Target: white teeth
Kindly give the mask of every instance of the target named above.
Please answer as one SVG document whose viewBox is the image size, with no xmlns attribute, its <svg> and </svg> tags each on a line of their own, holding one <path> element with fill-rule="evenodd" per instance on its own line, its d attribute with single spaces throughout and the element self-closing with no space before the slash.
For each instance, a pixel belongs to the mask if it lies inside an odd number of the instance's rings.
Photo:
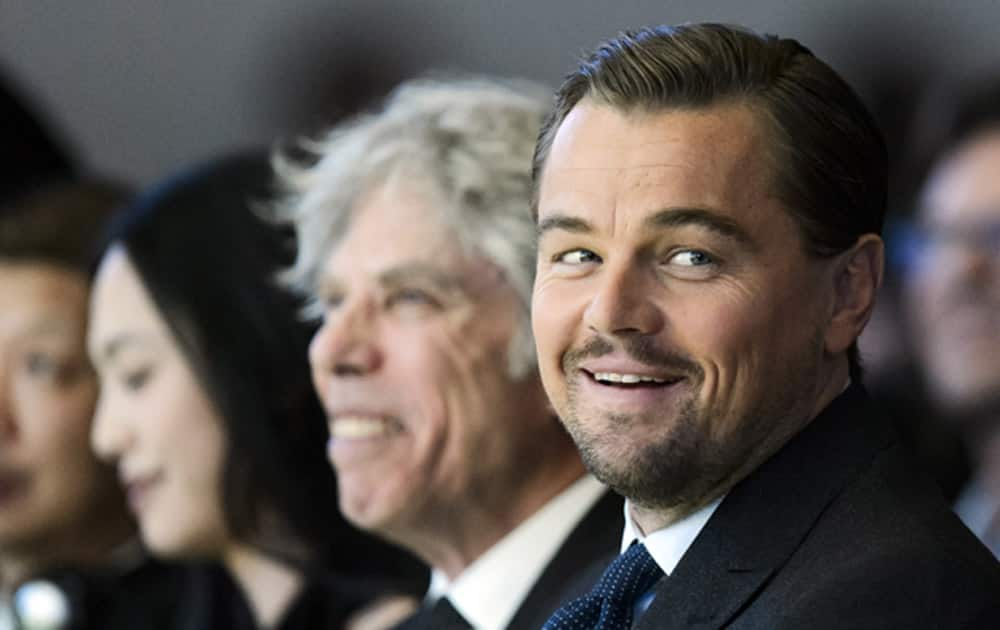
<svg viewBox="0 0 1000 630">
<path fill-rule="evenodd" d="M 605 372 L 597 372 L 592 375 L 597 381 L 628 384 L 645 383 L 651 383 L 662 384 L 668 382 L 664 379 L 634 374 L 625 374 Z"/>
<path fill-rule="evenodd" d="M 386 422 L 381 419 L 360 417 L 338 417 L 331 424 L 330 429 L 331 437 L 343 439 L 360 439 L 376 437 L 386 434 L 389 431 Z"/>
</svg>

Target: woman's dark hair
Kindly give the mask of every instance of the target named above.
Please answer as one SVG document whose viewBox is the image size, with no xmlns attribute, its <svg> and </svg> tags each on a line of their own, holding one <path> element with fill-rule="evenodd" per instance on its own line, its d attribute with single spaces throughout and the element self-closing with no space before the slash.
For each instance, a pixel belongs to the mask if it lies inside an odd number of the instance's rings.
<svg viewBox="0 0 1000 630">
<path fill-rule="evenodd" d="M 311 384 L 306 352 L 312 330 L 297 316 L 300 303 L 277 286 L 273 275 L 293 261 L 292 235 L 260 219 L 253 208 L 271 195 L 272 172 L 265 152 L 228 157 L 187 171 L 143 194 L 116 219 L 107 236 L 107 247 L 122 246 L 222 419 L 227 446 L 224 457 L 221 493 L 226 524 L 236 537 L 291 561 L 317 560 L 331 547 L 350 557 L 367 547 L 377 558 L 387 556 L 386 548 L 349 526 L 339 513 L 335 477 L 325 455 L 328 436 L 324 415 Z"/>
</svg>

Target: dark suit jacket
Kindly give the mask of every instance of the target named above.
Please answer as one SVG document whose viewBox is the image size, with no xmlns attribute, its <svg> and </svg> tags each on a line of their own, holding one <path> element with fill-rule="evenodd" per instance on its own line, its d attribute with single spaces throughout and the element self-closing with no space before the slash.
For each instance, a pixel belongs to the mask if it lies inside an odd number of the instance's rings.
<svg viewBox="0 0 1000 630">
<path fill-rule="evenodd" d="M 787 445 L 729 493 L 671 575 L 658 584 L 653 603 L 635 626 L 641 630 L 740 628 L 778 629 L 823 628 L 1000 628 L 1000 565 L 953 514 L 931 481 L 918 471 L 897 441 L 892 428 L 861 387 L 854 384 Z"/>
<path fill-rule="evenodd" d="M 258 626 L 243 592 L 224 569 L 216 565 L 201 565 L 189 569 L 188 580 L 177 607 L 175 630 L 257 630 Z M 279 630 L 340 630 L 350 615 L 368 601 L 368 594 L 359 592 L 333 575 L 307 575 L 303 590 L 298 594 L 274 629 Z"/>
<path fill-rule="evenodd" d="M 608 490 L 589 511 L 571 532 L 529 592 L 507 627 L 508 630 L 538 630 L 561 604 L 587 592 L 600 572 L 619 552 L 623 527 L 623 499 Z M 422 611 L 397 627 L 397 630 L 449 630 L 429 618 L 428 611 Z"/>
</svg>

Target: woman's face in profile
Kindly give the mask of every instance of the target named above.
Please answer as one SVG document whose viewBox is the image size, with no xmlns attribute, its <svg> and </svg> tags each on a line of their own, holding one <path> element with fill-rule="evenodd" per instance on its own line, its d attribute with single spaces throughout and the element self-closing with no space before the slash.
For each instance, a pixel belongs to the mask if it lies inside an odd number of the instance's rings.
<svg viewBox="0 0 1000 630">
<path fill-rule="evenodd" d="M 90 301 L 91 324 L 87 337 L 88 350 L 99 375 L 101 392 L 91 434 L 92 445 L 100 457 L 117 464 L 119 477 L 126 490 L 130 506 L 138 520 L 143 541 L 154 554 L 170 557 L 217 556 L 228 537 L 221 506 L 221 474 L 225 439 L 218 414 L 204 392 L 170 330 L 152 300 L 123 247 L 112 247 L 100 266 Z"/>
<path fill-rule="evenodd" d="M 110 471 L 95 458 L 89 447 L 88 438 L 97 392 L 96 379 L 86 357 L 84 342 L 86 326 L 88 284 L 84 275 L 42 262 L 0 262 L 0 285 L 4 302 L 0 312 L 0 554 L 50 555 L 79 539 L 81 533 L 102 525 L 106 514 L 118 513 L 113 507 L 121 499 Z"/>
</svg>

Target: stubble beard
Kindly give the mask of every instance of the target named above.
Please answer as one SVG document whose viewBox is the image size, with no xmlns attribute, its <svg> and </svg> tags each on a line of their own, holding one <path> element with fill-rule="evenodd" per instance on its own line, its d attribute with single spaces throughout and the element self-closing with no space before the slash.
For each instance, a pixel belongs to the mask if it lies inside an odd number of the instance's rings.
<svg viewBox="0 0 1000 630">
<path fill-rule="evenodd" d="M 738 420 L 727 419 L 732 430 L 718 437 L 712 435 L 712 428 L 719 424 L 721 412 L 706 406 L 698 400 L 699 387 L 703 380 L 703 372 L 691 361 L 683 386 L 688 388 L 686 395 L 677 402 L 674 410 L 641 415 L 607 414 L 581 408 L 573 378 L 568 383 L 566 412 L 562 421 L 575 442 L 588 469 L 599 480 L 640 507 L 650 510 L 691 512 L 721 496 L 784 443 L 788 436 L 776 435 L 775 429 L 793 425 L 796 410 L 801 407 L 802 393 L 813 385 L 810 375 L 815 373 L 815 362 L 800 356 L 793 369 L 775 377 L 786 385 L 777 397 L 761 399 Z M 595 341 L 581 349 L 577 357 L 593 356 L 605 347 Z M 665 361 L 675 366 L 683 365 L 690 360 L 684 357 L 669 356 Z M 636 443 L 636 433 L 649 434 L 649 441 Z M 640 349 L 639 353 L 629 352 L 632 356 L 649 357 L 650 349 Z M 568 355 L 566 368 L 578 358 Z M 653 366 L 660 361 L 646 361 Z"/>
</svg>

